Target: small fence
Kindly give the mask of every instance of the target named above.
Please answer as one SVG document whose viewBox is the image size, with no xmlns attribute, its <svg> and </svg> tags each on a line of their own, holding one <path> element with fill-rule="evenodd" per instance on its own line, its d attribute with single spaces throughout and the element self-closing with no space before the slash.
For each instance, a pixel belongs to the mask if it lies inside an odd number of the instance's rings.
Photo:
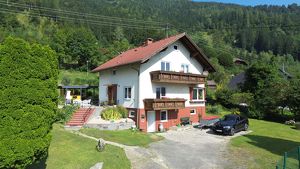
<svg viewBox="0 0 300 169">
<path fill-rule="evenodd" d="M 276 169 L 300 169 L 300 146 L 290 151 L 284 153 L 283 158 L 283 159 L 278 162 L 276 166 Z"/>
</svg>

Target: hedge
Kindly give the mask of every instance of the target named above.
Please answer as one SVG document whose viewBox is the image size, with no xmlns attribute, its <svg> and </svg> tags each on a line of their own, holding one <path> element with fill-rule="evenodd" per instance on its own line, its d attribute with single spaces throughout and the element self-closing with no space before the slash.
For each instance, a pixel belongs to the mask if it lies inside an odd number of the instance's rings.
<svg viewBox="0 0 300 169">
<path fill-rule="evenodd" d="M 49 144 L 51 139 L 50 132 L 52 124 L 55 120 L 57 109 L 57 100 L 58 96 L 56 91 L 58 74 L 58 61 L 55 52 L 48 47 L 37 44 L 30 44 L 21 39 L 8 37 L 0 46 L 0 121 L 0 168 L 24 168 L 35 161 L 40 159 L 46 156 Z"/>
</svg>

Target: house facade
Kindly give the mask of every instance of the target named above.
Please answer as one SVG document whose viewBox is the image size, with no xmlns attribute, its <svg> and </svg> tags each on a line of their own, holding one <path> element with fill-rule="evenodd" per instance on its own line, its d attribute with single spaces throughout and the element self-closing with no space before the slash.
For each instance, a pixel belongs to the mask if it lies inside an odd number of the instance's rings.
<svg viewBox="0 0 300 169">
<path fill-rule="evenodd" d="M 141 46 L 124 52 L 93 70 L 93 72 L 99 72 L 100 77 L 99 88 L 99 98 L 100 104 L 118 105 L 122 105 L 129 110 L 129 117 L 133 119 L 141 130 L 149 132 L 153 132 L 158 130 L 160 125 L 167 129 L 181 123 L 180 118 L 187 117 L 193 122 L 198 122 L 200 115 L 205 116 L 205 83 L 208 72 L 215 71 L 213 67 L 209 62 L 207 58 L 185 33 L 183 33 L 155 42 L 150 38 Z"/>
</svg>

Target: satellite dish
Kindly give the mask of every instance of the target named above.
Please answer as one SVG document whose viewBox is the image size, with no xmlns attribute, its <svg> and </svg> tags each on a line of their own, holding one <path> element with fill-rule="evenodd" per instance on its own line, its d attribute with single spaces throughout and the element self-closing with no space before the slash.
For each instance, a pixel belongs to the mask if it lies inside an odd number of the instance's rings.
<svg viewBox="0 0 300 169">
<path fill-rule="evenodd" d="M 205 76 L 208 76 L 209 72 L 207 71 L 203 71 L 203 73 L 201 73 Z"/>
</svg>

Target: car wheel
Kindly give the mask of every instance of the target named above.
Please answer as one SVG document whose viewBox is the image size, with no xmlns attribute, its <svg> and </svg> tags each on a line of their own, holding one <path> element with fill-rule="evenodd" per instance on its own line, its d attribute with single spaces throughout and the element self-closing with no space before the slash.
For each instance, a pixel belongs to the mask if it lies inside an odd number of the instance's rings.
<svg viewBox="0 0 300 169">
<path fill-rule="evenodd" d="M 233 136 L 235 133 L 234 128 L 231 128 L 230 132 L 229 133 L 230 136 Z"/>
<path fill-rule="evenodd" d="M 244 131 L 247 131 L 248 129 L 248 124 L 244 124 Z"/>
</svg>

